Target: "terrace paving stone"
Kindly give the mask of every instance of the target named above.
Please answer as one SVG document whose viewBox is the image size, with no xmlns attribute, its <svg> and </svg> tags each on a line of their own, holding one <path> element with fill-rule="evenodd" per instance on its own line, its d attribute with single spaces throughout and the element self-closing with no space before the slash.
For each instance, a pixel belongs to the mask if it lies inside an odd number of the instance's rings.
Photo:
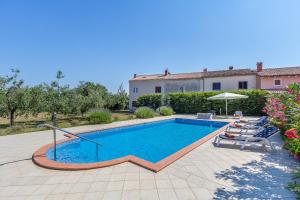
<svg viewBox="0 0 300 200">
<path fill-rule="evenodd" d="M 158 192 L 159 191 L 152 189 L 154 190 L 140 190 L 140 199 L 143 200 L 157 200 L 159 199 Z"/>
<path fill-rule="evenodd" d="M 180 199 L 263 199 L 295 199 L 295 195 L 286 189 L 286 185 L 291 181 L 292 172 L 299 167 L 299 163 L 288 156 L 288 152 L 281 149 L 282 143 L 279 136 L 274 136 L 271 141 L 277 148 L 277 152 L 268 152 L 258 148 L 248 148 L 241 150 L 236 146 L 225 144 L 215 148 L 211 140 L 203 144 L 157 173 L 153 172 L 129 162 L 122 163 L 114 166 L 83 171 L 64 171 L 45 169 L 34 164 L 31 160 L 32 153 L 42 146 L 52 142 L 53 136 L 51 131 L 37 132 L 0 137 L 0 152 L 5 152 L 0 155 L 0 200 L 22 199 L 53 199 L 57 200 L 66 199 L 118 199 L 146 199 L 173 200 Z M 166 119 L 162 117 L 153 119 L 124 121 L 103 125 L 93 125 L 69 128 L 69 131 L 76 132 L 115 127 Z M 58 134 L 58 139 L 63 139 L 62 134 Z M 183 117 L 192 118 L 192 116 L 179 116 Z"/>
<path fill-rule="evenodd" d="M 124 190 L 139 190 L 140 188 L 140 182 L 138 181 L 128 181 L 126 180 L 124 184 Z"/>
</svg>

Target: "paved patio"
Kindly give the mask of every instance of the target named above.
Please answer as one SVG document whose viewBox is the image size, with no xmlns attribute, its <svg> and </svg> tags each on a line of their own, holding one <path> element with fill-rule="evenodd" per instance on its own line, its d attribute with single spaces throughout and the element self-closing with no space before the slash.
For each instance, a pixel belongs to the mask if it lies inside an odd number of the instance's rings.
<svg viewBox="0 0 300 200">
<path fill-rule="evenodd" d="M 39 200 L 48 199 L 68 199 L 72 200 L 79 199 L 127 199 L 131 200 L 138 199 L 182 200 L 187 199 L 254 199 L 294 199 L 295 195 L 285 188 L 291 177 L 291 171 L 300 165 L 289 157 L 287 152 L 280 150 L 271 153 L 260 150 L 241 150 L 233 148 L 231 144 L 215 147 L 210 140 L 159 172 L 155 173 L 130 163 L 125 163 L 110 167 L 84 171 L 58 171 L 41 168 L 32 163 L 31 154 L 41 146 L 52 142 L 52 131 L 43 131 L 31 133 L 0 137 L 0 199 L 6 200 L 15 199 L 35 199 Z M 152 120 L 132 120 L 128 122 L 119 122 L 107 125 L 100 125 L 70 128 L 69 131 L 85 131 L 100 128 L 119 126 L 129 123 L 138 123 Z M 273 143 L 279 148 L 281 144 L 279 136 L 272 139 Z M 64 138 L 61 134 L 58 138 Z"/>
</svg>

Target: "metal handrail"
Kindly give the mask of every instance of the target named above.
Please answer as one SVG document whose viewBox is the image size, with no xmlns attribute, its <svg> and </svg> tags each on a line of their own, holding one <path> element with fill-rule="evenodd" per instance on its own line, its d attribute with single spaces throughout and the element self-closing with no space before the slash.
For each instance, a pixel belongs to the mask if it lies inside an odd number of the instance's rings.
<svg viewBox="0 0 300 200">
<path fill-rule="evenodd" d="M 94 141 L 80 136 L 76 134 L 70 132 L 64 129 L 60 128 L 57 127 L 49 124 L 41 124 L 38 126 L 43 127 L 41 126 L 46 127 L 47 127 L 52 129 L 54 134 L 54 160 L 56 160 L 56 130 L 58 130 L 62 132 L 64 132 L 73 136 L 89 142 L 91 142 L 95 144 L 96 144 L 96 154 L 98 159 L 98 146 L 102 146 L 103 145 L 99 143 Z"/>
<path fill-rule="evenodd" d="M 82 139 L 96 144 L 100 146 L 101 146 L 103 145 L 99 143 L 94 141 L 80 136 L 76 134 L 74 134 L 64 129 L 56 127 L 52 125 L 48 124 L 43 124 L 40 126 L 44 126 L 49 128 L 58 130 L 66 133 L 71 135 Z"/>
</svg>

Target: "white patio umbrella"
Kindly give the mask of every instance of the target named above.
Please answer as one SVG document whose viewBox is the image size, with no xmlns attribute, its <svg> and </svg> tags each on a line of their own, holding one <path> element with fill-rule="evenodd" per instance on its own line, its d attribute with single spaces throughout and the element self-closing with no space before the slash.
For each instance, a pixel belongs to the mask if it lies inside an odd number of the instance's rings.
<svg viewBox="0 0 300 200">
<path fill-rule="evenodd" d="M 226 93 L 222 93 L 208 98 L 208 100 L 225 100 L 226 104 L 226 117 L 228 114 L 227 110 L 228 100 L 239 99 L 244 99 L 249 97 L 245 95 L 236 94 L 234 93 L 230 93 L 224 92 Z"/>
</svg>

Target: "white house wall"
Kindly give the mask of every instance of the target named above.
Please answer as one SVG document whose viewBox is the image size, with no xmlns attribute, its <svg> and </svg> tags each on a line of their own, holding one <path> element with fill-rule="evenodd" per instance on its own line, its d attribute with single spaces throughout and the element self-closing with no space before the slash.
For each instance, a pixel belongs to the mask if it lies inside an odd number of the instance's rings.
<svg viewBox="0 0 300 200">
<path fill-rule="evenodd" d="M 212 84 L 215 82 L 221 82 L 221 90 L 231 90 L 238 89 L 238 85 L 239 81 L 248 81 L 248 89 L 256 89 L 256 75 L 248 75 L 246 76 L 242 76 L 220 77 L 216 77 L 200 79 L 194 79 L 172 80 L 149 80 L 141 81 L 143 80 L 135 81 L 129 81 L 129 108 L 132 109 L 132 101 L 136 101 L 138 97 L 147 94 L 151 94 L 155 93 L 155 87 L 160 86 L 162 93 L 179 92 L 184 91 L 184 92 L 191 91 L 212 91 Z M 135 90 L 132 88 L 139 88 L 137 93 L 132 92 Z M 202 85 L 204 80 L 204 86 Z"/>
<path fill-rule="evenodd" d="M 160 86 L 162 91 L 160 92 L 165 93 L 175 92 L 188 91 L 202 91 L 202 79 L 187 79 L 185 80 L 157 80 L 137 81 L 130 81 L 129 84 L 129 95 L 130 103 L 129 107 L 131 110 L 132 106 L 132 101 L 136 101 L 138 97 L 147 94 L 151 94 L 155 93 L 155 87 Z M 134 94 L 134 88 L 138 88 L 138 92 Z"/>
<path fill-rule="evenodd" d="M 248 83 L 248 89 L 255 89 L 256 87 L 256 75 L 248 75 L 246 76 L 238 76 L 224 77 L 220 77 L 204 78 L 204 91 L 210 91 L 213 89 L 212 86 L 214 82 L 220 82 L 221 84 L 221 90 L 233 90 L 238 89 L 238 83 L 241 81 L 247 81 Z"/>
</svg>

